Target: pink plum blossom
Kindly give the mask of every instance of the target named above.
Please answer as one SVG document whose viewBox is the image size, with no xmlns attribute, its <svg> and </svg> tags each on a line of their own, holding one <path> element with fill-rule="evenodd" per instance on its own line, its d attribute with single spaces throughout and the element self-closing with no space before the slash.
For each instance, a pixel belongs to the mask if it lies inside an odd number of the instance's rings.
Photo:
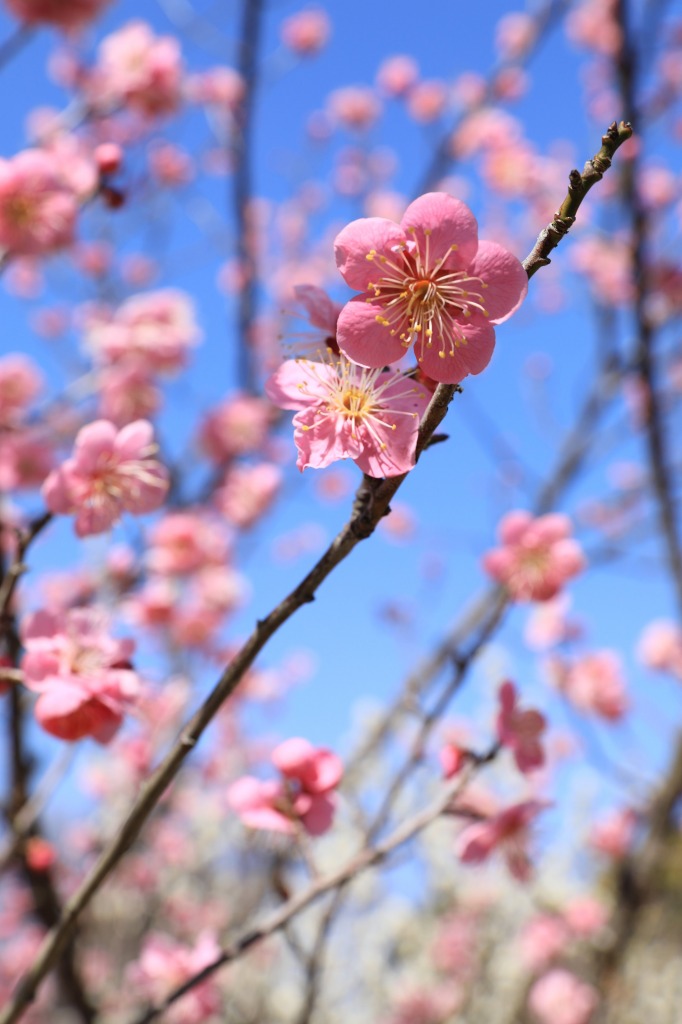
<svg viewBox="0 0 682 1024">
<path fill-rule="evenodd" d="M 115 311 L 102 307 L 92 307 L 84 311 L 83 321 L 86 346 L 97 360 L 103 363 L 133 365 L 151 375 L 174 372 L 182 368 L 186 363 L 189 350 L 199 342 L 201 336 L 196 320 L 192 300 L 183 292 L 169 289 L 138 294 L 126 300 Z"/>
<path fill-rule="evenodd" d="M 224 532 L 217 523 L 191 512 L 175 512 L 164 517 L 150 532 L 146 563 L 149 570 L 155 573 L 166 575 L 181 575 L 193 573 L 207 565 L 223 565 L 229 556 L 229 546 Z"/>
<path fill-rule="evenodd" d="M 379 90 L 388 97 L 401 97 L 408 93 L 418 80 L 419 70 L 417 63 L 410 55 L 394 55 L 384 60 L 377 71 L 376 80 Z"/>
<path fill-rule="evenodd" d="M 419 423 L 430 399 L 429 392 L 423 386 L 399 373 L 365 369 L 341 357 L 333 362 L 321 363 L 303 359 L 288 360 L 269 378 L 264 389 L 272 401 L 283 408 L 299 410 L 294 418 L 294 439 L 299 452 L 297 464 L 302 471 L 305 467 L 322 468 L 339 459 L 352 458 L 363 472 L 375 477 L 397 476 L 407 472 L 414 466 Z"/>
<path fill-rule="evenodd" d="M 37 721 L 48 733 L 71 742 L 90 735 L 101 744 L 109 742 L 122 723 L 125 713 L 137 697 L 140 681 L 129 663 L 135 646 L 133 641 L 116 639 L 109 634 L 107 616 L 101 611 L 93 607 L 76 609 L 56 614 L 43 610 L 31 614 L 22 622 L 21 633 L 24 650 L 21 666 L 26 687 L 40 694 L 35 709 Z"/>
<path fill-rule="evenodd" d="M 331 28 L 329 17 L 324 10 L 317 8 L 311 8 L 297 12 L 289 17 L 282 23 L 281 36 L 284 43 L 289 49 L 300 56 L 308 56 L 319 52 L 325 45 L 329 37 Z"/>
<path fill-rule="evenodd" d="M 466 827 L 460 835 L 459 853 L 462 863 L 478 864 L 488 859 L 494 850 L 499 848 L 505 859 L 508 869 L 517 880 L 524 882 L 529 880 L 532 867 L 528 851 L 529 827 L 538 815 L 546 808 L 547 804 L 537 800 L 529 800 L 511 806 L 485 820 Z"/>
<path fill-rule="evenodd" d="M 513 683 L 507 681 L 499 689 L 500 710 L 497 719 L 497 735 L 500 743 L 511 750 L 519 770 L 526 773 L 542 766 L 546 760 L 540 737 L 546 728 L 546 721 L 543 715 L 535 710 L 519 710 L 516 688 Z"/>
<path fill-rule="evenodd" d="M 333 820 L 335 805 L 331 792 L 338 784 L 344 770 L 339 758 L 329 750 L 317 748 L 302 738 L 292 738 L 279 746 L 272 752 L 272 763 L 281 771 L 282 779 L 263 781 L 251 776 L 245 776 L 237 780 L 228 790 L 228 802 L 248 827 L 295 834 L 298 821 L 310 835 L 320 835 L 329 829 Z"/>
<path fill-rule="evenodd" d="M 590 845 L 601 853 L 618 860 L 624 857 L 632 846 L 637 820 L 635 813 L 630 807 L 610 812 L 593 825 L 589 837 Z"/>
<path fill-rule="evenodd" d="M 546 601 L 556 596 L 566 582 L 585 569 L 585 558 L 579 543 L 570 537 L 571 523 L 567 515 L 549 514 L 535 518 L 526 511 L 513 511 L 504 516 L 499 525 L 497 535 L 503 547 L 487 552 L 482 559 L 483 568 L 495 580 L 505 586 L 511 598 L 517 601 Z"/>
<path fill-rule="evenodd" d="M 153 440 L 153 427 L 148 421 L 140 420 L 125 426 L 120 432 L 110 421 L 98 420 L 81 429 L 76 438 L 73 455 L 49 475 L 43 486 L 43 496 L 50 511 L 59 514 L 76 514 L 75 529 L 79 537 L 104 532 L 117 522 L 124 511 L 134 514 L 143 514 L 156 510 L 164 503 L 169 484 L 169 475 L 165 467 L 153 457 L 157 450 Z"/>
<path fill-rule="evenodd" d="M 193 948 L 186 947 L 164 933 L 151 932 L 146 936 L 138 960 L 128 968 L 129 981 L 139 986 L 148 999 L 160 1000 L 166 997 L 169 991 L 183 983 L 219 958 L 221 950 L 214 934 L 204 930 L 198 937 Z M 190 1024 L 211 1019 L 220 1012 L 222 1005 L 222 995 L 213 977 L 196 986 L 165 1014 L 170 1024 Z"/>
<path fill-rule="evenodd" d="M 582 981 L 567 969 L 557 967 L 552 969 L 535 982 L 530 990 L 528 1001 L 529 1007 L 539 1024 L 589 1024 L 599 999 L 598 994 L 594 987 Z"/>
<path fill-rule="evenodd" d="M 148 370 L 134 363 L 122 365 L 106 367 L 102 372 L 100 378 L 99 411 L 102 418 L 110 421 L 120 428 L 136 420 L 150 418 L 160 409 L 162 397 Z"/>
<path fill-rule="evenodd" d="M 363 131 L 371 127 L 381 114 L 381 104 L 375 93 L 369 88 L 361 86 L 345 86 L 332 92 L 328 99 L 328 111 L 332 120 L 351 130 Z"/>
<path fill-rule="evenodd" d="M 587 895 L 574 898 L 564 907 L 563 916 L 567 925 L 575 936 L 582 938 L 591 938 L 603 930 L 609 920 L 609 913 L 603 902 L 592 896 Z"/>
<path fill-rule="evenodd" d="M 449 742 L 442 747 L 439 753 L 439 757 L 444 778 L 447 779 L 454 777 L 461 769 L 468 759 L 467 751 L 457 744 L 453 742 Z"/>
<path fill-rule="evenodd" d="M 417 361 L 431 379 L 455 384 L 471 373 L 480 373 L 489 363 L 495 343 L 494 325 L 505 321 L 519 307 L 527 292 L 527 275 L 518 259 L 495 242 L 479 242 L 477 222 L 466 204 L 444 193 L 427 193 L 409 205 L 399 225 L 381 218 L 365 218 L 351 222 L 335 239 L 336 264 L 348 285 L 364 293 L 346 304 L 338 320 L 338 343 L 342 352 L 361 365 L 378 367 L 399 361 L 414 342 Z"/>
<path fill-rule="evenodd" d="M 536 20 L 531 15 L 523 11 L 518 11 L 506 15 L 499 20 L 496 30 L 496 44 L 498 51 L 503 59 L 513 61 L 523 57 L 535 40 L 537 32 Z"/>
<path fill-rule="evenodd" d="M 525 625 L 524 634 L 525 643 L 532 651 L 543 651 L 580 638 L 584 629 L 579 621 L 569 618 L 570 596 L 564 593 L 534 606 Z"/>
<path fill-rule="evenodd" d="M 328 792 L 338 785 L 343 774 L 343 765 L 341 759 L 330 750 L 323 748 L 316 748 L 307 740 L 300 738 L 292 738 L 279 745 L 273 752 L 271 758 L 274 765 L 286 779 L 297 781 L 305 793 L 317 795 Z"/>
<path fill-rule="evenodd" d="M 407 98 L 407 111 L 412 118 L 419 123 L 429 123 L 440 117 L 446 109 L 448 96 L 447 88 L 444 82 L 437 80 L 419 82 L 414 85 Z"/>
<path fill-rule="evenodd" d="M 149 25 L 137 19 L 105 37 L 99 47 L 98 60 L 90 86 L 93 100 L 103 106 L 122 103 L 146 117 L 164 116 L 174 112 L 180 104 L 182 92 L 182 63 L 178 41 L 170 36 L 156 36 Z"/>
<path fill-rule="evenodd" d="M 17 489 L 32 489 L 41 486 L 54 466 L 54 454 L 51 444 L 42 430 L 28 428 L 4 432 L 0 432 L 0 491 L 11 491 Z"/>
<path fill-rule="evenodd" d="M 286 345 L 295 355 L 315 359 L 323 358 L 327 349 L 338 353 L 338 346 L 336 340 L 337 323 L 342 306 L 331 299 L 323 289 L 311 284 L 300 284 L 293 287 L 295 298 L 305 311 L 304 315 L 313 330 L 299 336 L 287 334 L 291 339 Z"/>
<path fill-rule="evenodd" d="M 42 375 L 32 360 L 20 353 L 10 353 L 0 359 L 0 427 L 10 427 L 16 425 L 23 417 L 29 405 L 41 390 L 43 382 Z"/>
<path fill-rule="evenodd" d="M 571 662 L 558 658 L 552 659 L 549 664 L 550 674 L 561 693 L 581 712 L 595 714 L 610 721 L 617 721 L 625 715 L 629 707 L 626 685 L 619 656 L 612 650 L 600 650 L 583 656 Z"/>
<path fill-rule="evenodd" d="M 5 0 L 6 5 L 16 17 L 27 24 L 37 24 L 46 23 L 66 31 L 80 28 L 96 17 L 108 4 L 109 0 L 44 0 Z"/>
<path fill-rule="evenodd" d="M 233 113 L 237 111 L 243 99 L 245 91 L 245 85 L 242 76 L 234 69 L 228 66 L 217 66 L 200 73 L 192 75 L 186 81 L 186 92 L 188 97 L 192 102 L 204 104 L 211 107 L 220 108 Z"/>
<path fill-rule="evenodd" d="M 0 160 L 0 245 L 13 254 L 24 255 L 45 255 L 69 245 L 73 239 L 78 209 L 78 205 L 73 192 L 65 187 L 51 156 L 42 150 L 30 149 L 21 152 L 8 160 Z"/>
<path fill-rule="evenodd" d="M 236 393 L 207 415 L 200 430 L 199 443 L 204 452 L 215 462 L 224 462 L 237 456 L 255 453 L 265 444 L 273 416 L 273 410 L 269 403 L 260 398 L 244 394 Z"/>
<path fill-rule="evenodd" d="M 640 661 L 648 668 L 654 671 L 668 673 L 682 680 L 682 631 L 673 621 L 663 620 L 657 620 L 649 624 L 644 630 L 640 638 L 637 650 Z"/>
<path fill-rule="evenodd" d="M 275 500 L 282 484 L 283 475 L 281 469 L 273 463 L 260 463 L 252 466 L 236 465 L 230 469 L 221 487 L 216 491 L 215 498 L 217 506 L 221 512 L 232 525 L 241 529 L 249 529 L 267 512 Z"/>
<path fill-rule="evenodd" d="M 539 913 L 530 919 L 524 927 L 519 937 L 520 953 L 526 967 L 533 971 L 537 971 L 546 966 L 553 959 L 562 954 L 570 942 L 571 936 L 566 924 L 558 915 L 547 913 Z"/>
</svg>

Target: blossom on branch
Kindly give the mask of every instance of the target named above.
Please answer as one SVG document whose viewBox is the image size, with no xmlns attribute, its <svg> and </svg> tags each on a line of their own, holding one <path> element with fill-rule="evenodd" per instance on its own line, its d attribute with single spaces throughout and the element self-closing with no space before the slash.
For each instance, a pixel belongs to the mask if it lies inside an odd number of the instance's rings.
<svg viewBox="0 0 682 1024">
<path fill-rule="evenodd" d="M 295 834 L 297 822 L 311 835 L 321 835 L 331 827 L 335 809 L 332 792 L 341 780 L 344 768 L 339 757 L 325 748 L 316 748 L 305 739 L 293 738 L 279 745 L 272 753 L 272 762 L 282 775 L 282 779 L 264 781 L 251 776 L 244 776 L 233 783 L 228 792 L 228 803 L 248 827 Z"/>
<path fill-rule="evenodd" d="M 27 149 L 8 160 L 0 160 L 0 245 L 14 255 L 45 255 L 69 245 L 73 239 L 78 209 L 78 204 L 74 193 L 64 185 L 51 155 L 39 149 Z"/>
<path fill-rule="evenodd" d="M 130 663 L 134 647 L 134 641 L 113 638 L 109 633 L 107 618 L 104 612 L 94 608 L 79 608 L 56 614 L 43 610 L 31 614 L 22 622 L 21 636 L 25 651 L 21 663 L 25 685 L 40 694 L 35 707 L 36 720 L 47 733 L 71 742 L 91 735 L 98 743 L 108 743 L 121 725 L 126 711 L 136 698 L 139 690 L 139 680 Z"/>
<path fill-rule="evenodd" d="M 463 863 L 478 864 L 488 859 L 494 850 L 499 848 L 503 855 L 510 873 L 518 880 L 524 882 L 529 880 L 532 868 L 528 847 L 530 826 L 535 819 L 547 806 L 546 802 L 535 800 L 528 800 L 511 806 L 481 822 L 477 822 L 465 828 L 460 837 L 460 858 Z"/>
<path fill-rule="evenodd" d="M 571 521 L 566 515 L 550 514 L 535 518 L 526 511 L 517 510 L 509 513 L 500 521 L 497 533 L 502 547 L 485 553 L 482 563 L 485 570 L 493 579 L 505 586 L 511 598 L 516 601 L 545 601 L 557 596 L 565 582 L 581 572 L 587 563 L 579 543 L 571 538 Z"/>
<path fill-rule="evenodd" d="M 119 521 L 124 510 L 136 514 L 144 514 L 158 509 L 164 502 L 169 484 L 168 470 L 153 457 L 158 447 L 153 441 L 153 428 L 149 422 L 140 419 L 118 431 L 113 423 L 100 419 L 82 428 L 76 438 L 73 455 L 47 477 L 41 491 L 49 510 L 57 514 L 76 514 L 75 529 L 79 537 L 103 532 Z"/>
<path fill-rule="evenodd" d="M 297 464 L 302 471 L 305 467 L 322 468 L 339 459 L 352 458 L 362 471 L 373 477 L 392 477 L 408 472 L 415 464 L 418 428 L 431 396 L 425 387 L 400 373 L 359 367 L 342 356 L 322 363 L 301 359 L 285 361 L 267 382 L 265 388 L 270 399 L 282 408 L 299 410 L 294 418 L 294 439 L 299 452 Z"/>
<path fill-rule="evenodd" d="M 499 689 L 500 710 L 497 719 L 497 734 L 500 743 L 511 750 L 519 770 L 525 773 L 541 767 L 546 760 L 540 737 L 546 728 L 546 720 L 541 713 L 533 709 L 521 711 L 518 705 L 518 696 L 514 683 L 507 681 Z"/>
<path fill-rule="evenodd" d="M 341 351 L 359 364 L 376 368 L 399 361 L 414 342 L 417 361 L 429 377 L 442 383 L 457 383 L 471 373 L 480 373 L 489 363 L 495 343 L 494 325 L 503 322 L 519 307 L 527 292 L 527 276 L 519 260 L 496 242 L 479 242 L 477 222 L 466 204 L 444 193 L 427 193 L 409 205 L 399 225 L 387 219 L 375 217 L 358 219 L 343 229 L 334 241 L 337 266 L 349 286 L 364 293 L 346 304 L 338 320 L 338 341 Z"/>
</svg>

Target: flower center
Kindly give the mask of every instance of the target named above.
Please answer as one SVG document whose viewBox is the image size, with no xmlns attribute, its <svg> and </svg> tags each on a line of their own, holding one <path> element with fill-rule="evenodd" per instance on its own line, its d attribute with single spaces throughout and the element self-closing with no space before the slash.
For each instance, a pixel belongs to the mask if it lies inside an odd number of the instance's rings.
<svg viewBox="0 0 682 1024">
<path fill-rule="evenodd" d="M 397 337 L 406 349 L 415 342 L 418 360 L 423 359 L 424 347 L 431 348 L 435 343 L 440 358 L 452 357 L 459 347 L 467 344 L 464 328 L 471 315 L 489 316 L 483 301 L 483 292 L 487 286 L 480 278 L 472 276 L 465 270 L 450 271 L 444 266 L 447 259 L 458 247 L 454 244 L 440 259 L 433 261 L 429 252 L 429 236 L 427 232 L 424 254 L 407 242 L 397 250 L 395 257 L 379 256 L 374 249 L 367 254 L 367 259 L 381 268 L 382 276 L 367 286 L 370 294 L 367 300 L 380 306 L 383 311 L 376 316 L 376 321 Z"/>
<path fill-rule="evenodd" d="M 340 400 L 341 410 L 346 417 L 357 419 L 362 419 L 364 415 L 368 414 L 372 411 L 373 405 L 371 395 L 360 387 L 356 386 L 348 386 L 340 393 Z"/>
</svg>

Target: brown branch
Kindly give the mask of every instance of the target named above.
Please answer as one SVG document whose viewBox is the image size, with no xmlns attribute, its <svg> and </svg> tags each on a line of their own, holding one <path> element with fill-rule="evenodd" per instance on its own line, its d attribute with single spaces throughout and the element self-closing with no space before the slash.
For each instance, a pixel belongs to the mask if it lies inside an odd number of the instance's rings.
<svg viewBox="0 0 682 1024">
<path fill-rule="evenodd" d="M 240 36 L 240 56 L 238 69 L 246 88 L 236 116 L 235 138 L 231 143 L 231 154 L 236 161 L 232 178 L 232 199 L 237 235 L 236 244 L 240 283 L 237 311 L 237 327 L 238 379 L 244 389 L 252 393 L 258 391 L 258 368 L 256 364 L 253 331 L 253 324 L 256 308 L 256 293 L 258 269 L 254 245 L 252 161 L 254 106 L 257 81 L 258 52 L 265 0 L 242 0 L 242 24 Z"/>
<path fill-rule="evenodd" d="M 588 191 L 600 180 L 611 165 L 613 156 L 618 148 L 633 135 L 633 129 L 631 123 L 622 121 L 618 123 L 614 121 L 602 138 L 602 146 L 596 155 L 585 163 L 582 173 L 576 168 L 569 173 L 569 187 L 566 197 L 551 222 L 539 235 L 535 245 L 523 264 L 530 279 L 540 268 L 550 263 L 549 255 L 568 232 L 575 222 L 578 210 Z"/>
</svg>

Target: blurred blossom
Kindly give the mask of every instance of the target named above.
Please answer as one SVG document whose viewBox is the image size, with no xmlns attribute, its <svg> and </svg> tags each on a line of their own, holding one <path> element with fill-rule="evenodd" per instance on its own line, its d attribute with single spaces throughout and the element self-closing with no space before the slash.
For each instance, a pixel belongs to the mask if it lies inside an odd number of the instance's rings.
<svg viewBox="0 0 682 1024">
<path fill-rule="evenodd" d="M 628 712 L 630 704 L 622 671 L 621 660 L 616 652 L 609 650 L 601 650 L 580 657 L 571 662 L 556 656 L 548 660 L 548 670 L 554 683 L 562 694 L 581 712 L 596 715 L 609 721 L 618 721 Z"/>
<path fill-rule="evenodd" d="M 368 129 L 374 124 L 381 114 L 381 104 L 375 93 L 369 87 L 357 86 L 347 86 L 336 90 L 328 96 L 327 107 L 331 119 L 349 130 L 364 131 Z"/>
<path fill-rule="evenodd" d="M 578 542 L 570 537 L 572 526 L 568 516 L 556 513 L 535 518 L 528 512 L 518 510 L 505 514 L 498 527 L 498 536 L 502 547 L 486 552 L 482 561 L 484 570 L 507 589 L 512 600 L 521 601 L 546 601 L 556 596 L 567 582 L 584 570 L 586 563 L 584 554 Z"/>
<path fill-rule="evenodd" d="M 682 681 L 682 632 L 675 622 L 668 620 L 657 620 L 649 624 L 642 633 L 637 649 L 637 654 L 640 661 L 651 670 L 670 674 Z"/>
<path fill-rule="evenodd" d="M 563 968 L 554 968 L 535 982 L 531 988 L 528 999 L 528 1006 L 539 1024 L 589 1024 L 599 1000 L 598 993 L 594 987 L 582 981 L 569 971 Z"/>
<path fill-rule="evenodd" d="M 410 89 L 406 102 L 408 112 L 413 119 L 420 123 L 428 123 L 437 119 L 445 113 L 448 97 L 448 91 L 444 82 L 435 80 L 418 82 Z"/>
<path fill-rule="evenodd" d="M 499 21 L 496 28 L 496 44 L 498 52 L 503 59 L 510 61 L 517 60 L 523 57 L 534 43 L 537 31 L 535 19 L 528 13 L 520 11 L 503 16 Z"/>
<path fill-rule="evenodd" d="M 414 58 L 408 55 L 393 55 L 385 59 L 379 67 L 376 77 L 376 83 L 380 92 L 387 97 L 396 98 L 405 96 L 418 80 L 419 72 L 418 64 Z"/>
<path fill-rule="evenodd" d="M 291 50 L 299 56 L 309 56 L 315 54 L 324 48 L 329 38 L 331 30 L 330 20 L 325 11 L 319 8 L 311 8 L 296 13 L 285 19 L 281 27 L 281 35 L 283 43 Z"/>
</svg>

